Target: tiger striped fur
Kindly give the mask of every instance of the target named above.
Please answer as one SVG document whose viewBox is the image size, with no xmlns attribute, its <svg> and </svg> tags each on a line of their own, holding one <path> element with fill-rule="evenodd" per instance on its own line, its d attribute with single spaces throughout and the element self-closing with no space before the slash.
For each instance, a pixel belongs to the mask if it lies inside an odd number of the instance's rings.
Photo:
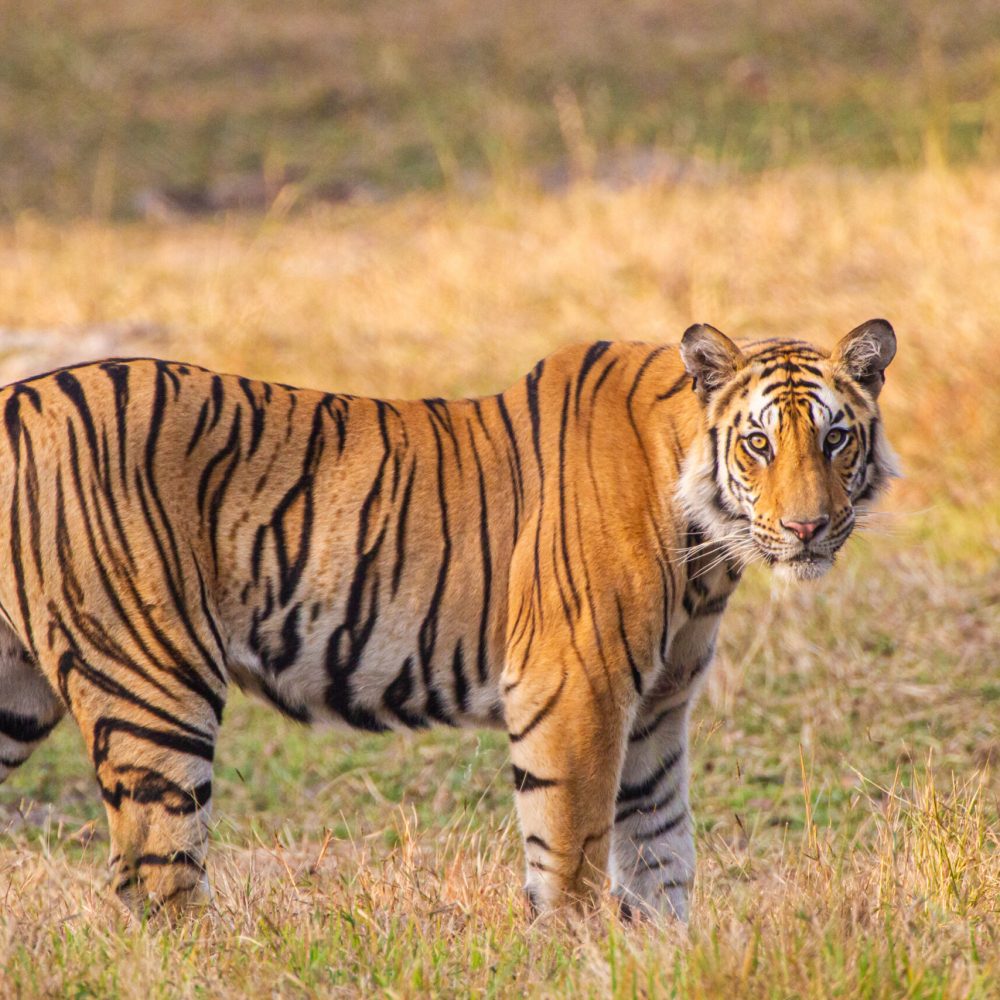
<svg viewBox="0 0 1000 1000">
<path fill-rule="evenodd" d="M 517 805 L 525 843 L 528 898 L 541 911 L 594 897 L 607 873 L 625 911 L 686 915 L 695 859 L 687 777 L 687 715 L 712 657 L 721 613 L 747 562 L 756 558 L 805 578 L 825 569 L 893 468 L 875 400 L 896 343 L 888 323 L 873 320 L 849 334 L 830 356 L 802 342 L 771 339 L 740 348 L 710 326 L 691 327 L 678 347 L 603 342 L 559 351 L 504 393 L 483 399 L 388 401 L 309 391 L 156 360 L 113 360 L 63 369 L 0 389 L 0 780 L 24 761 L 68 709 L 82 729 L 109 817 L 115 889 L 134 911 L 175 911 L 204 898 L 213 755 L 229 682 L 255 693 L 300 723 L 334 721 L 374 732 L 436 724 L 505 727 L 509 733 Z"/>
</svg>

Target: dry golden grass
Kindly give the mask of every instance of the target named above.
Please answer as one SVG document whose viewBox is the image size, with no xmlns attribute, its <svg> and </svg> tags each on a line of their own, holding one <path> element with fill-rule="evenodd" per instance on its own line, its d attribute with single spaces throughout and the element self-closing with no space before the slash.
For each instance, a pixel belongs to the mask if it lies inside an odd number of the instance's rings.
<svg viewBox="0 0 1000 1000">
<path fill-rule="evenodd" d="M 77 225 L 55 228 L 28 216 L 0 233 L 0 325 L 75 324 L 124 319 L 153 321 L 169 329 L 168 349 L 187 360 L 360 393 L 393 395 L 495 391 L 560 343 L 604 337 L 675 341 L 694 316 L 718 324 L 735 336 L 796 335 L 827 343 L 873 312 L 886 314 L 897 327 L 902 344 L 884 403 L 908 466 L 904 496 L 952 493 L 955 500 L 971 501 L 974 484 L 940 474 L 971 458 L 982 474 L 993 470 L 984 455 L 999 439 L 1000 362 L 991 340 L 1000 258 L 1000 173 L 842 174 L 805 170 L 725 185 L 611 192 L 580 187 L 560 199 L 507 189 L 486 200 L 415 196 L 385 205 L 318 211 L 307 218 L 283 219 L 280 202 L 268 218 L 169 227 Z"/>
<path fill-rule="evenodd" d="M 699 710 L 693 767 L 700 863 L 692 928 L 618 928 L 608 913 L 571 932 L 527 927 L 521 912 L 519 856 L 498 738 L 436 732 L 413 740 L 307 733 L 235 699 L 220 750 L 214 877 L 218 901 L 200 921 L 157 933 L 128 926 L 103 890 L 103 825 L 76 735 L 65 726 L 0 795 L 8 830 L 0 844 L 0 995 L 137 997 L 415 994 L 822 997 L 990 997 L 1000 990 L 1000 849 L 993 759 L 998 748 L 1000 605 L 1000 355 L 993 340 L 1000 256 L 1000 173 L 838 174 L 804 169 L 731 184 L 608 192 L 579 186 L 560 199 L 507 188 L 479 200 L 424 196 L 287 217 L 278 202 L 269 217 L 170 227 L 77 224 L 59 229 L 28 216 L 0 232 L 0 326 L 25 327 L 143 320 L 164 325 L 161 353 L 230 370 L 357 393 L 443 395 L 495 391 L 560 343 L 604 337 L 670 341 L 698 318 L 739 336 L 790 334 L 827 343 L 872 314 L 891 318 L 901 341 L 884 396 L 885 420 L 908 473 L 886 505 L 895 512 L 885 532 L 852 542 L 844 561 L 819 586 L 778 593 L 762 573 L 749 578 L 723 625 L 724 641 L 709 697 Z M 46 823 L 32 800 L 57 803 Z"/>
</svg>

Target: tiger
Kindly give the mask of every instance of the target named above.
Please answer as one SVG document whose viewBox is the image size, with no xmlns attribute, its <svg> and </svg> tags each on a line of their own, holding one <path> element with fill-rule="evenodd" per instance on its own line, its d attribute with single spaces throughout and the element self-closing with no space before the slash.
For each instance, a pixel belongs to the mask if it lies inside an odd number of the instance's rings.
<svg viewBox="0 0 1000 1000">
<path fill-rule="evenodd" d="M 688 920 L 695 867 L 694 829 L 689 803 L 688 718 L 713 658 L 722 614 L 747 565 L 758 561 L 795 580 L 815 579 L 827 571 L 859 519 L 897 470 L 879 415 L 878 396 L 897 345 L 891 324 L 878 318 L 853 329 L 830 353 L 797 339 L 777 338 L 738 344 L 707 323 L 691 326 L 677 345 L 603 341 L 559 349 L 504 392 L 482 398 L 390 400 L 301 389 L 157 359 L 114 359 L 72 366 L 7 385 L 0 397 L 0 781 L 22 764 L 68 711 L 82 732 L 110 827 L 110 886 L 133 914 L 173 916 L 211 901 L 206 865 L 215 747 L 231 682 L 302 724 L 335 722 L 373 733 L 438 725 L 501 728 L 508 734 L 513 792 L 523 840 L 526 902 L 533 915 L 592 909 L 607 892 L 625 916 Z"/>
</svg>

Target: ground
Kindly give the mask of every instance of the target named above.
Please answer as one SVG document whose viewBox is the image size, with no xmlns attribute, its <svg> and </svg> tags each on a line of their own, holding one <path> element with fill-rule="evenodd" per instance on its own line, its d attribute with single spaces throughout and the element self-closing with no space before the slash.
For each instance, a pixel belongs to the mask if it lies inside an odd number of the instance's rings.
<svg viewBox="0 0 1000 1000">
<path fill-rule="evenodd" d="M 19 996 L 222 997 L 445 994 L 736 997 L 990 997 L 1000 989 L 1000 829 L 997 819 L 1000 607 L 1000 359 L 995 346 L 995 279 L 1000 270 L 1000 174 L 980 166 L 841 174 L 813 165 L 725 182 L 703 180 L 614 191 L 584 182 L 559 193 L 499 184 L 486 195 L 415 193 L 389 203 L 322 206 L 300 213 L 157 224 L 80 221 L 59 226 L 27 213 L 0 230 L 0 328 L 39 329 L 67 356 L 106 343 L 79 339 L 80 326 L 125 322 L 114 345 L 284 381 L 378 395 L 461 395 L 499 390 L 558 344 L 601 337 L 675 341 L 691 320 L 709 321 L 734 336 L 796 335 L 828 345 L 858 322 L 880 313 L 894 322 L 900 345 L 883 397 L 885 422 L 906 471 L 879 516 L 821 583 L 776 590 L 765 571 L 753 570 L 725 616 L 719 660 L 696 718 L 692 769 L 699 861 L 692 927 L 620 928 L 609 911 L 570 932 L 529 926 L 522 910 L 520 853 L 502 736 L 439 731 L 411 738 L 308 731 L 234 695 L 219 748 L 211 867 L 216 904 L 201 920 L 158 932 L 131 927 L 105 889 L 106 826 L 77 731 L 67 722 L 0 793 L 0 994 Z M 25 341 L 0 340 L 0 370 L 24 360 Z"/>
</svg>

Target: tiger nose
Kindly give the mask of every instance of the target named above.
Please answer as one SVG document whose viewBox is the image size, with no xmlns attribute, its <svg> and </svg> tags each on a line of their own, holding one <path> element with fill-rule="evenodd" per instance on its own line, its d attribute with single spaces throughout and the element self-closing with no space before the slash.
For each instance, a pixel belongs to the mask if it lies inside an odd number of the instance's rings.
<svg viewBox="0 0 1000 1000">
<path fill-rule="evenodd" d="M 816 519 L 806 521 L 788 520 L 790 521 L 781 520 L 781 525 L 786 529 L 794 533 L 802 543 L 808 543 L 826 526 L 829 521 L 829 516 L 824 515 Z"/>
</svg>

